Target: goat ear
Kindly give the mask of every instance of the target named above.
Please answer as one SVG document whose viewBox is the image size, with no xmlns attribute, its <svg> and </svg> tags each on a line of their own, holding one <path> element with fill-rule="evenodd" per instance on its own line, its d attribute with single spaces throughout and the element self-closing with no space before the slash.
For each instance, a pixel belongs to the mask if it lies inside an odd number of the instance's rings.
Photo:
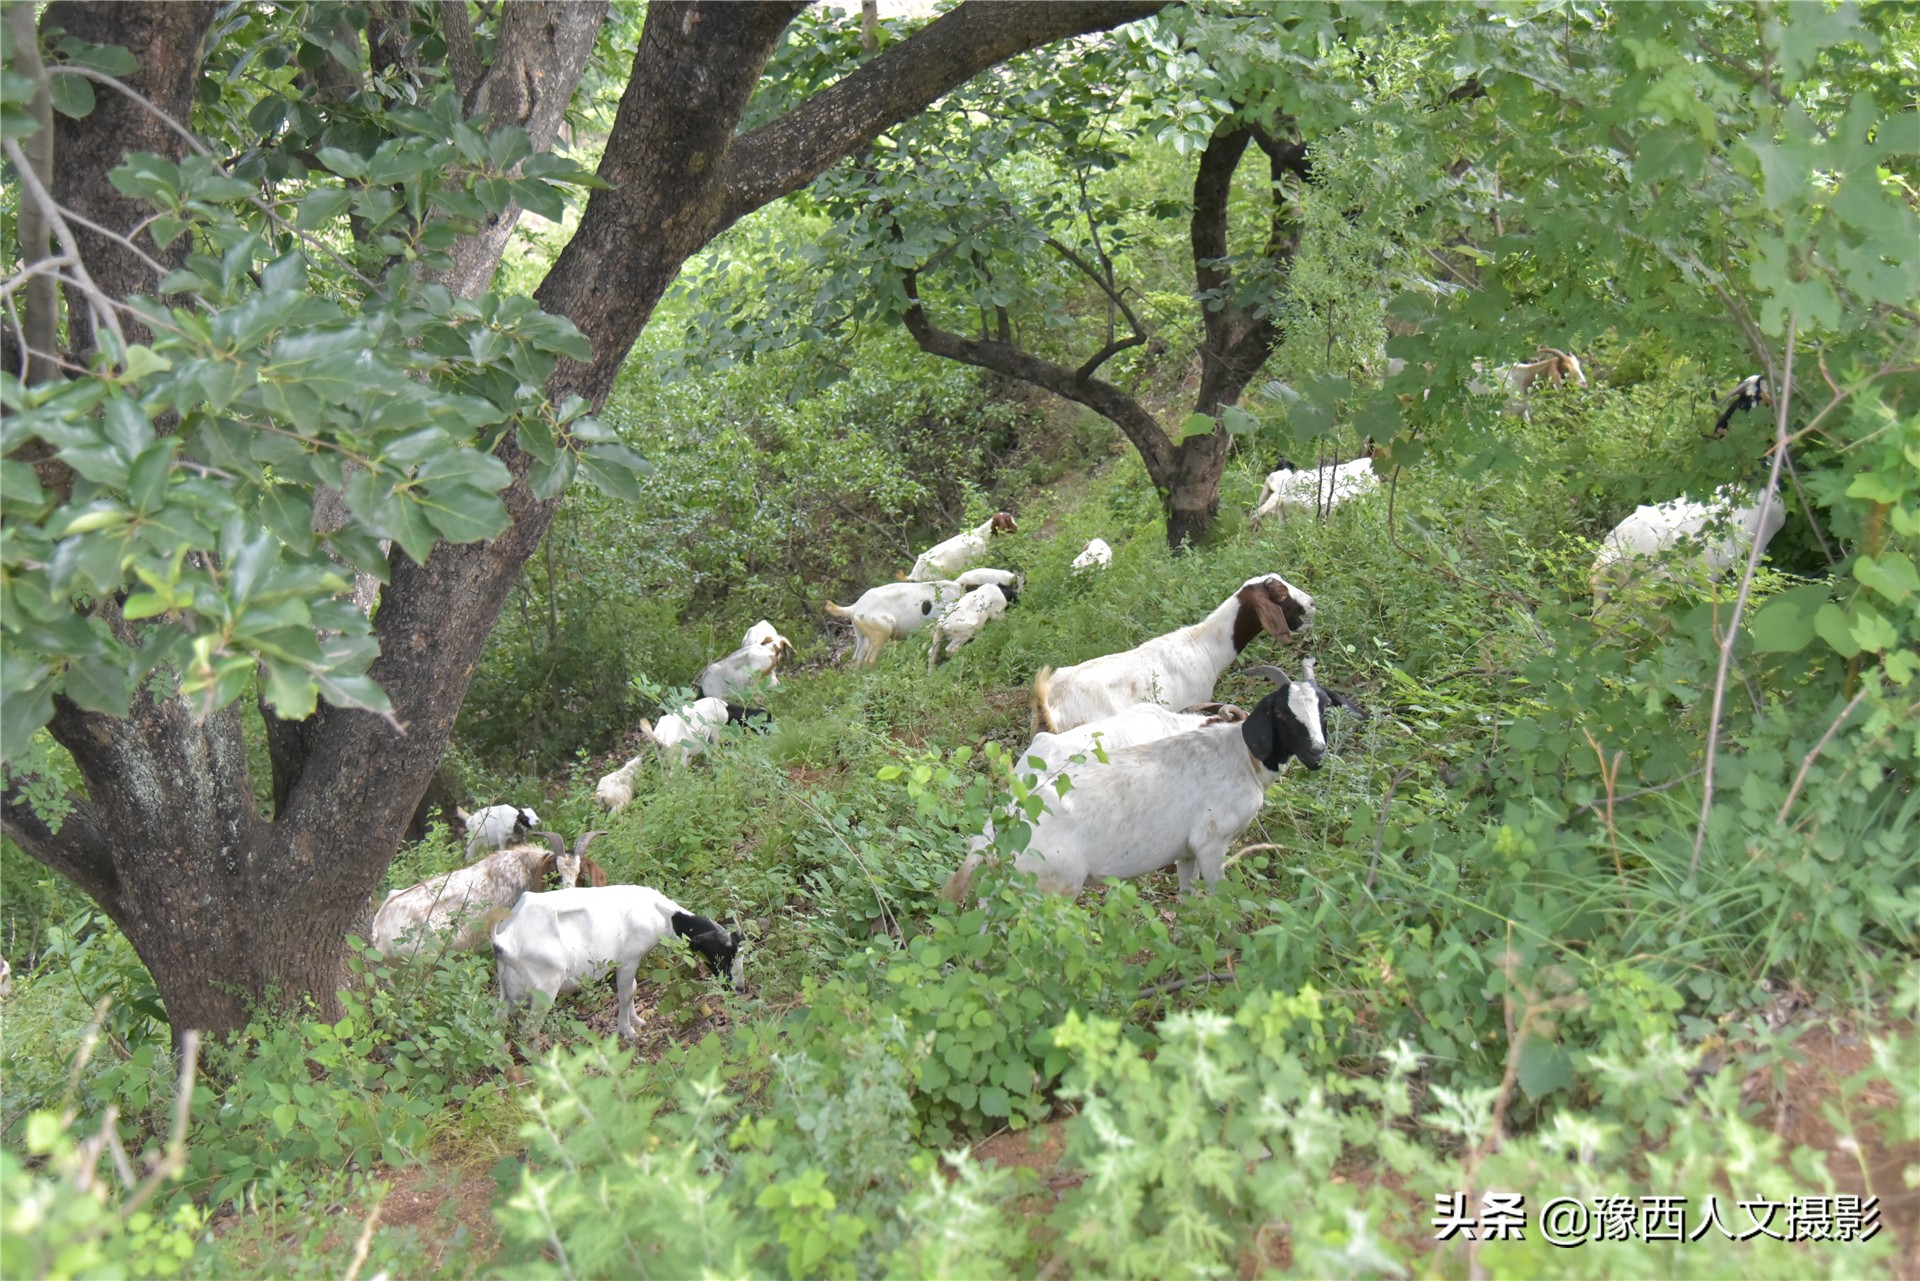
<svg viewBox="0 0 1920 1281">
<path fill-rule="evenodd" d="M 1326 691 L 1332 704 L 1354 714 L 1356 718 L 1364 721 L 1372 719 L 1371 713 L 1361 704 L 1351 696 L 1331 691 Z"/>
<path fill-rule="evenodd" d="M 1264 764 L 1273 758 L 1275 749 L 1275 736 L 1271 703 L 1281 696 L 1274 694 L 1263 700 L 1241 725 L 1241 735 L 1250 753 Z"/>
<path fill-rule="evenodd" d="M 1256 613 L 1264 629 L 1277 640 L 1286 641 L 1292 638 L 1292 629 L 1283 606 L 1292 600 L 1290 591 L 1281 583 L 1270 581 L 1257 586 L 1253 599 Z"/>
</svg>

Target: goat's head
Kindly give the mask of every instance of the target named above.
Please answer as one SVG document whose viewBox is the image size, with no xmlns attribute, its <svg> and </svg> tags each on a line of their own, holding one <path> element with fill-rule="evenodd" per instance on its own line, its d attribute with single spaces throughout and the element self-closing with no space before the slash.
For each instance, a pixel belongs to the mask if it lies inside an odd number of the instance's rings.
<svg viewBox="0 0 1920 1281">
<path fill-rule="evenodd" d="M 1011 606 L 1017 603 L 1024 581 L 1022 576 L 1016 576 L 1015 578 L 999 586 L 1007 606 Z"/>
<path fill-rule="evenodd" d="M 1294 471 L 1299 470 L 1298 466 L 1288 457 L 1284 455 L 1278 455 L 1275 460 L 1275 464 L 1271 471 Z"/>
<path fill-rule="evenodd" d="M 770 712 L 763 708 L 754 707 L 729 702 L 726 706 L 728 724 L 739 725 L 763 731 L 771 727 L 772 719 Z"/>
<path fill-rule="evenodd" d="M 732 987 L 736 977 L 738 951 L 744 940 L 740 931 L 727 931 L 710 919 L 692 913 L 675 912 L 670 920 L 674 931 L 704 958 L 710 973 L 721 980 L 725 986 Z"/>
<path fill-rule="evenodd" d="M 1241 606 L 1234 626 L 1233 641 L 1236 651 L 1243 650 L 1262 629 L 1279 641 L 1286 641 L 1310 619 L 1314 608 L 1311 596 L 1294 587 L 1276 573 L 1248 580 L 1235 595 Z"/>
<path fill-rule="evenodd" d="M 1546 357 L 1534 363 L 1542 368 L 1556 386 L 1569 381 L 1582 388 L 1588 387 L 1587 379 L 1578 358 L 1571 353 L 1542 345 L 1536 351 Z"/>
<path fill-rule="evenodd" d="M 600 829 L 584 833 L 577 839 L 571 852 L 567 850 L 563 837 L 545 830 L 531 834 L 545 839 L 554 852 L 542 860 L 536 871 L 535 881 L 543 889 L 550 877 L 562 889 L 574 888 L 580 884 L 583 867 L 591 863 L 597 878 L 588 883 L 605 885 L 604 872 L 586 856 L 587 849 L 593 839 L 606 833 Z"/>
<path fill-rule="evenodd" d="M 1017 531 L 1017 526 L 1013 516 L 1008 512 L 1003 510 L 995 513 L 990 520 L 991 532 L 998 533 L 1009 533 Z"/>
<path fill-rule="evenodd" d="M 1324 722 L 1325 713 L 1338 706 L 1354 713 L 1361 719 L 1371 719 L 1364 707 L 1350 697 L 1321 688 L 1315 679 L 1313 659 L 1306 659 L 1301 680 L 1294 680 L 1277 666 L 1261 666 L 1249 669 L 1249 674 L 1264 677 L 1276 686 L 1275 692 L 1262 699 L 1242 723 L 1242 737 L 1249 751 L 1270 770 L 1278 770 L 1287 759 L 1297 757 L 1310 769 L 1319 770 L 1327 750 Z"/>
<path fill-rule="evenodd" d="M 516 807 L 512 835 L 517 838 L 535 830 L 540 824 L 539 816 L 532 809 L 524 807 Z"/>
</svg>

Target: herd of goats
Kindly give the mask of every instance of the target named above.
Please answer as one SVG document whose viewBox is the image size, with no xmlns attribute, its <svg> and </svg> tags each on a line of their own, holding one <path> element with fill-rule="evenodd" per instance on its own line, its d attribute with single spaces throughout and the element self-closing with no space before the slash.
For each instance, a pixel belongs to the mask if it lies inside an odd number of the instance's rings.
<svg viewBox="0 0 1920 1281">
<path fill-rule="evenodd" d="M 1034 739 L 1018 760 L 1048 799 L 1013 864 L 1047 891 L 1072 895 L 1104 877 L 1131 878 L 1174 866 L 1183 894 L 1197 876 L 1210 888 L 1221 879 L 1228 849 L 1262 809 L 1268 788 L 1290 760 L 1317 771 L 1328 750 L 1325 718 L 1336 709 L 1364 721 L 1370 716 L 1354 698 L 1319 686 L 1311 658 L 1296 678 L 1269 664 L 1247 670 L 1274 687 L 1249 710 L 1214 701 L 1215 685 L 1241 652 L 1262 634 L 1286 643 L 1314 618 L 1313 597 L 1276 573 L 1247 579 L 1203 619 L 1124 651 L 1036 674 L 1032 690 Z M 510 1007 L 544 993 L 547 1003 L 616 970 L 619 1034 L 631 1032 L 638 964 L 669 934 L 685 940 L 729 987 L 739 979 L 741 937 L 650 887 L 611 884 L 586 850 L 598 832 L 587 832 L 569 849 L 529 808 L 495 804 L 464 817 L 468 839 L 468 865 L 390 894 L 373 918 L 372 942 L 389 955 L 415 955 L 428 948 L 495 951 L 500 994 Z M 825 610 L 853 628 L 853 664 L 872 665 L 887 645 L 932 625 L 929 667 L 961 648 L 1018 599 L 1023 579 L 1011 571 L 981 566 L 994 536 L 1017 528 L 1011 514 L 1000 513 L 922 553 L 905 577 Z M 632 802 L 636 777 L 652 751 L 676 766 L 703 752 L 729 724 L 763 728 L 771 718 L 744 701 L 761 686 L 773 686 L 793 646 L 764 619 L 748 630 L 739 649 L 706 667 L 698 682 L 701 697 L 639 728 L 649 748 L 598 781 L 596 796 L 610 813 Z M 1683 545 L 1718 573 L 1778 531 L 1780 507 L 1724 486 L 1709 503 L 1683 498 L 1639 508 L 1606 537 L 1593 567 L 1596 606 L 1627 564 Z M 1360 457 L 1301 469 L 1283 459 L 1266 480 L 1249 518 L 1254 525 L 1287 509 L 1325 511 L 1379 490 L 1370 443 Z M 1545 348 L 1544 359 L 1503 369 L 1504 389 L 1522 400 L 1540 379 L 1586 385 L 1574 356 Z M 1713 434 L 1724 434 L 1735 413 L 1772 403 L 1764 376 L 1745 379 L 1724 406 Z M 994 841 L 989 825 L 941 895 L 960 902 Z M 1113 549 L 1097 537 L 1073 560 L 1072 574 L 1110 566 Z M 1048 786 L 1070 769 L 1072 786 Z"/>
</svg>

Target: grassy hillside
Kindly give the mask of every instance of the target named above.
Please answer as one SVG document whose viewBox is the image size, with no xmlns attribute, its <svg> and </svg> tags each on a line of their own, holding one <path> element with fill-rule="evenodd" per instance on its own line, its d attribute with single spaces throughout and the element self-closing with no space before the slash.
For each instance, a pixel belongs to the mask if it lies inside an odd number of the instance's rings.
<svg viewBox="0 0 1920 1281">
<path fill-rule="evenodd" d="M 1332 516 L 1244 526 L 1263 469 L 1249 455 L 1230 469 L 1218 537 L 1180 559 L 1165 551 L 1155 498 L 1132 455 L 1021 496 L 1022 531 L 995 541 L 993 561 L 1028 575 L 1020 604 L 932 674 L 923 638 L 892 646 L 875 671 L 846 671 L 818 604 L 851 593 L 837 582 L 775 620 L 800 645 L 797 661 L 767 698 L 776 731 L 733 735 L 690 769 L 646 768 L 635 804 L 608 820 L 592 801 L 592 782 L 633 747 L 605 740 L 561 770 L 512 788 L 563 833 L 606 827 L 593 852 L 615 880 L 652 884 L 750 934 L 744 989 L 723 993 L 678 948 L 660 948 L 642 985 L 638 1046 L 615 1047 L 608 990 L 567 998 L 537 1034 L 502 1035 L 483 958 L 401 970 L 353 999 L 345 1025 L 259 1023 L 247 1041 L 216 1054 L 187 1169 L 212 1222 L 172 1228 L 199 1273 L 331 1274 L 377 1205 L 367 1264 L 399 1275 L 990 1274 L 1062 1268 L 1090 1276 L 1279 1270 L 1314 1276 L 1489 1268 L 1524 1275 L 1860 1275 L 1887 1271 L 1912 1241 L 1912 1213 L 1893 1182 L 1917 1095 L 1897 1016 L 1913 1012 L 1911 794 L 1872 789 L 1819 819 L 1855 862 L 1835 865 L 1819 840 L 1766 845 L 1765 820 L 1714 830 L 1690 875 L 1691 794 L 1639 781 L 1696 742 L 1711 603 L 1675 597 L 1596 628 L 1584 621 L 1589 538 L 1633 503 L 1686 423 L 1654 407 L 1686 402 L 1684 374 L 1492 424 L 1485 446 L 1525 467 L 1413 468 L 1385 495 Z M 1056 902 L 989 878 L 985 911 L 935 899 L 1000 784 L 988 758 L 1025 745 L 1032 671 L 1107 653 L 1201 617 L 1250 575 L 1278 571 L 1315 594 L 1319 616 L 1296 647 L 1258 640 L 1239 666 L 1317 656 L 1320 679 L 1373 709 L 1366 723 L 1335 719 L 1326 768 L 1282 777 L 1217 895 L 1179 900 L 1170 873 Z M 1728 1241 L 1557 1249 L 1539 1240 L 1433 1243 L 1434 1195 L 1501 1188 L 1548 1196 L 1776 1197 L 1865 1189 L 1870 1176 L 1894 1230 L 1850 1247 Z M 5 1008 L 7 1122 L 65 1093 L 68 1030 L 98 994 L 120 993 L 80 1099 L 163 1134 L 170 1072 L 160 1027 L 127 1000 L 144 977 L 110 931 L 65 947 Z M 640 641 L 642 691 L 681 687 L 767 604 L 719 597 L 691 636 Z M 1779 670 L 1755 655 L 1724 786 L 1783 767 Z M 458 863 L 463 852 L 443 838 L 402 851 L 393 886 Z M 1116 547 L 1111 571 L 1075 579 L 1067 562 L 1096 533 Z M 1827 1048 L 1817 1080 L 1787 1067 L 1803 1034 Z M 1251 704 L 1260 685 L 1230 672 L 1217 694 Z M 1830 1129 L 1792 1129 L 1786 1116 L 1826 1108 Z"/>
</svg>

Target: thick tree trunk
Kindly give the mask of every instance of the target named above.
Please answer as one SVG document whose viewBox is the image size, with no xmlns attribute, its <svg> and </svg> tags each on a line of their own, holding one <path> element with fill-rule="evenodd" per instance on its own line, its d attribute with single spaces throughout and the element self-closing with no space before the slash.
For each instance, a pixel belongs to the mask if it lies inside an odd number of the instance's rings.
<svg viewBox="0 0 1920 1281">
<path fill-rule="evenodd" d="M 448 744 L 457 710 L 510 588 L 548 527 L 558 500 L 535 500 L 526 479 L 528 460 L 510 437 L 498 450 L 515 479 L 501 495 L 513 524 L 492 543 L 437 546 L 423 566 L 395 550 L 374 626 L 382 653 L 369 672 L 391 698 L 396 722 L 327 705 L 294 732 L 275 735 L 275 816 L 264 818 L 254 799 L 235 708 L 200 721 L 181 698 L 145 699 L 124 719 L 87 713 L 61 700 L 50 729 L 73 754 L 87 789 L 56 833 L 12 790 L 4 798 L 5 831 L 37 859 L 74 880 L 123 929 L 155 977 L 175 1029 L 235 1030 L 260 999 L 309 1000 L 328 1013 L 345 978 L 343 939 L 365 922 L 371 895 Z M 735 128 L 773 47 L 801 5 L 654 2 L 599 173 L 609 186 L 592 194 L 577 232 L 535 295 L 545 309 L 571 318 L 593 345 L 591 363 L 563 363 L 546 390 L 556 400 L 575 393 L 602 405 L 622 362 L 685 260 L 743 214 L 803 186 L 833 162 L 1000 59 L 1054 39 L 1107 28 L 1157 10 L 1161 0 L 961 6 L 782 118 L 744 137 Z M 114 30 L 91 38 L 130 46 L 142 63 L 132 85 L 185 118 L 210 5 L 58 4 L 47 12 L 111 18 Z M 95 170 L 69 179 L 68 195 L 111 192 L 104 178 L 132 137 L 162 154 L 175 151 L 171 134 L 152 136 L 145 120 L 103 133 L 89 116 L 64 151 Z M 572 90 L 547 77 L 496 103 L 529 121 Z M 499 249 L 484 246 L 457 260 L 462 281 L 485 281 L 481 262 Z M 506 24 L 560 22 L 565 6 L 543 6 Z M 118 286 L 139 293 L 152 282 L 136 278 Z"/>
</svg>

